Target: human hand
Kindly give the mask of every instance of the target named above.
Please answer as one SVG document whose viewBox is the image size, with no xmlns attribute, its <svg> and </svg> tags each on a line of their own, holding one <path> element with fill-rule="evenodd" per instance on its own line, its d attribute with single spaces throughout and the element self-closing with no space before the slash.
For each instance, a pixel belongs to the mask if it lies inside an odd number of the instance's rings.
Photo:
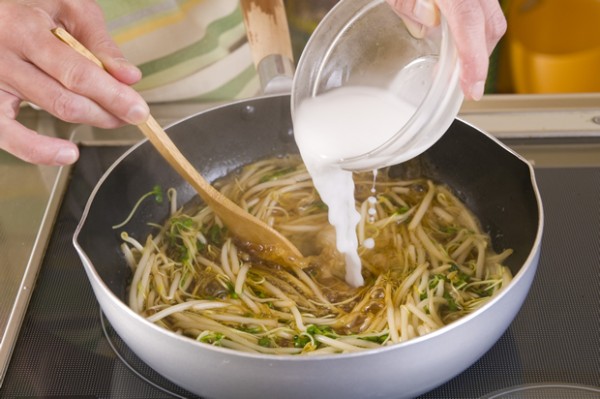
<svg viewBox="0 0 600 399">
<path fill-rule="evenodd" d="M 461 69 L 461 86 L 466 98 L 478 100 L 483 96 L 489 65 L 489 57 L 497 44 L 506 31 L 507 23 L 498 0 L 386 0 L 403 19 L 414 36 L 423 36 L 427 27 L 432 27 L 439 24 L 439 12 L 444 16 L 453 35 L 459 56 Z"/>
<path fill-rule="evenodd" d="M 75 162 L 79 155 L 77 146 L 69 141 L 40 135 L 16 121 L 22 100 L 29 102 L 68 122 L 87 124 L 102 128 L 115 128 L 126 123 L 139 124 L 145 121 L 149 114 L 148 106 L 138 93 L 129 86 L 141 78 L 140 71 L 124 59 L 122 54 L 107 32 L 101 8 L 92 0 L 2 0 L 0 7 L 0 148 L 28 162 L 39 164 L 62 165 Z M 94 53 L 105 64 L 106 72 L 55 37 L 50 30 L 62 26 Z"/>
</svg>

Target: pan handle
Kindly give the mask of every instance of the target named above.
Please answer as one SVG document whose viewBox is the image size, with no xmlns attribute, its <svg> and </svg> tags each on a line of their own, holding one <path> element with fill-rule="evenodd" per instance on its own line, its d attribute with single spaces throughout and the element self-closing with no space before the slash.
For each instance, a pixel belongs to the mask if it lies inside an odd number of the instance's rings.
<svg viewBox="0 0 600 399">
<path fill-rule="evenodd" d="M 241 0 L 241 5 L 248 38 L 254 62 L 264 93 L 268 94 L 283 93 L 290 93 L 294 72 L 294 65 L 292 48 L 289 29 L 283 0 Z"/>
</svg>

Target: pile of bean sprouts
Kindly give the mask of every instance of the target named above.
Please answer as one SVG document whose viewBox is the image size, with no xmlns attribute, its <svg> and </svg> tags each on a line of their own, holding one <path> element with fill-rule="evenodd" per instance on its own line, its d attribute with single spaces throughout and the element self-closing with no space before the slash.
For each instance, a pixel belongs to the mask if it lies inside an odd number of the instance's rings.
<svg viewBox="0 0 600 399">
<path fill-rule="evenodd" d="M 352 352 L 400 343 L 436 330 L 479 308 L 509 283 L 512 277 L 508 268 L 502 265 L 510 250 L 497 254 L 491 248 L 490 240 L 464 205 L 445 187 L 426 179 L 406 180 L 391 179 L 385 170 L 380 171 L 375 182 L 372 174 L 355 174 L 357 207 L 363 216 L 357 229 L 365 286 L 350 288 L 344 281 L 344 261 L 335 248 L 334 232 L 327 222 L 327 208 L 321 201 L 301 160 L 296 156 L 263 160 L 249 165 L 219 184 L 219 189 L 227 196 L 286 236 L 308 256 L 301 262 L 285 266 L 262 260 L 229 234 L 218 218 L 205 205 L 186 213 L 176 207 L 176 192 L 169 190 L 171 215 L 163 226 L 156 226 L 156 233 L 140 241 L 124 232 L 122 250 L 133 272 L 129 295 L 129 306 L 150 321 L 175 332 L 208 344 L 254 353 L 311 355 Z"/>
</svg>

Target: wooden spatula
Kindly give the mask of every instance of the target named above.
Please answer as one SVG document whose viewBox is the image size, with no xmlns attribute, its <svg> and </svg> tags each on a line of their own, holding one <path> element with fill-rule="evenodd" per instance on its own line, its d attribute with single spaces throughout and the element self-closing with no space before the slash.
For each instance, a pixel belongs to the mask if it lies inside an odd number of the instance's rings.
<svg viewBox="0 0 600 399">
<path fill-rule="evenodd" d="M 283 261 L 287 263 L 294 263 L 302 258 L 300 251 L 288 240 L 278 232 L 257 218 L 247 212 L 223 195 L 210 184 L 203 177 L 183 155 L 155 119 L 150 115 L 147 121 L 137 126 L 172 167 L 196 190 L 199 195 L 223 222 L 231 232 L 239 238 L 252 244 L 266 246 L 267 259 Z M 104 67 L 101 61 L 64 29 L 57 28 L 52 31 L 57 37 L 84 56 L 102 68 Z"/>
</svg>

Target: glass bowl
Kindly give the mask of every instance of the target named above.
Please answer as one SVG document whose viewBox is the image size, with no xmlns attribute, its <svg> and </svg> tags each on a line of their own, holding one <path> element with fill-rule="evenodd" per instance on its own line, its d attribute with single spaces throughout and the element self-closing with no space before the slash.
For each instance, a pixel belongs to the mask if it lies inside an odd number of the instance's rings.
<svg viewBox="0 0 600 399">
<path fill-rule="evenodd" d="M 455 118 L 462 103 L 463 97 L 459 82 L 459 68 L 457 52 L 451 34 L 442 16 L 439 27 L 428 29 L 424 38 L 413 37 L 402 20 L 384 0 L 341 0 L 320 22 L 307 44 L 298 63 L 292 91 L 292 113 L 297 141 L 302 139 L 305 130 L 296 128 L 311 116 L 298 117 L 307 114 L 299 107 L 309 100 L 314 100 L 337 91 L 341 100 L 346 94 L 341 88 L 367 88 L 393 97 L 401 103 L 409 106 L 409 111 L 391 105 L 386 111 L 367 107 L 369 99 L 364 100 L 365 106 L 351 109 L 333 108 L 329 126 L 353 131 L 347 132 L 320 134 L 321 145 L 325 150 L 320 156 L 348 170 L 369 170 L 403 162 L 420 154 L 432 145 L 443 135 Z M 345 144 L 342 152 L 337 144 L 343 140 L 357 144 L 350 148 Z M 356 118 L 361 129 L 347 129 L 357 126 Z M 383 134 L 376 130 L 387 129 Z M 318 103 L 316 109 L 324 110 Z"/>
</svg>

